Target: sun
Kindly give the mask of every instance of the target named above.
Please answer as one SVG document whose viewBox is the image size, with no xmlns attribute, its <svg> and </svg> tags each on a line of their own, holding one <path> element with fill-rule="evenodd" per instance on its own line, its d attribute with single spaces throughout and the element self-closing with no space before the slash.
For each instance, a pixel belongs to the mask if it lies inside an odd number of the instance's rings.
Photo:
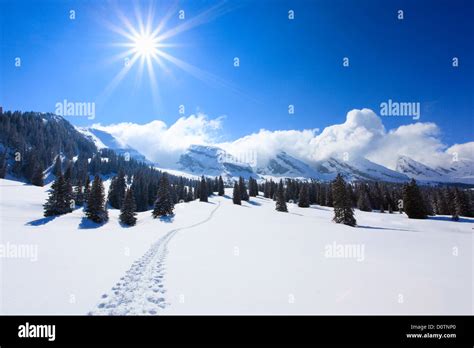
<svg viewBox="0 0 474 348">
<path fill-rule="evenodd" d="M 138 56 L 147 58 L 151 56 L 158 54 L 159 44 L 158 39 L 149 34 L 142 34 L 135 37 L 133 41 L 133 53 L 137 54 Z"/>
<path fill-rule="evenodd" d="M 219 85 L 237 91 L 234 86 L 216 76 L 172 55 L 166 50 L 182 46 L 169 41 L 174 37 L 200 25 L 207 23 L 230 10 L 226 1 L 220 2 L 192 18 L 188 20 L 184 20 L 176 26 L 166 29 L 168 21 L 174 16 L 178 15 L 177 5 L 171 7 L 166 11 L 162 11 L 163 16 L 155 17 L 154 1 L 150 1 L 148 12 L 143 13 L 136 3 L 135 12 L 136 21 L 124 15 L 120 8 L 116 8 L 119 22 L 105 22 L 106 26 L 124 41 L 111 43 L 111 45 L 120 47 L 124 49 L 108 61 L 114 64 L 118 61 L 122 61 L 122 67 L 108 84 L 98 98 L 102 100 L 107 99 L 124 78 L 133 68 L 138 73 L 136 81 L 141 82 L 144 72 L 148 77 L 155 105 L 159 99 L 159 88 L 162 84 L 162 78 L 174 77 L 171 67 L 176 67 L 211 85 Z"/>
</svg>

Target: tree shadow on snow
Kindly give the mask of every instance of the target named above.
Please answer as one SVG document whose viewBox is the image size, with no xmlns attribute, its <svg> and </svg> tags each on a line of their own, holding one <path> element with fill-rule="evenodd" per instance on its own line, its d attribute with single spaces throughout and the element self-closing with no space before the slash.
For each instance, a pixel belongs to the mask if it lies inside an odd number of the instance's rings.
<svg viewBox="0 0 474 348">
<path fill-rule="evenodd" d="M 431 216 L 427 218 L 429 219 L 428 220 L 447 221 L 453 222 L 468 223 L 474 223 L 474 220 L 461 217 L 460 216 L 458 221 L 453 221 L 450 216 Z"/>
<path fill-rule="evenodd" d="M 261 206 L 262 204 L 258 202 L 250 200 L 249 199 L 248 203 L 255 206 Z"/>
<path fill-rule="evenodd" d="M 162 216 L 158 218 L 161 222 L 170 223 L 172 223 L 174 220 L 174 214 L 172 215 Z"/>
<path fill-rule="evenodd" d="M 30 221 L 25 224 L 25 225 L 32 226 L 39 226 L 44 225 L 48 223 L 58 217 L 59 216 L 48 216 L 50 217 L 46 217 L 35 220 Z"/>
<path fill-rule="evenodd" d="M 128 225 L 120 221 L 119 220 L 119 225 L 123 228 L 131 228 L 137 226 L 135 225 Z"/>
<path fill-rule="evenodd" d="M 100 223 L 96 223 L 86 217 L 83 217 L 79 225 L 79 229 L 94 229 L 102 227 L 106 222 Z"/>
<path fill-rule="evenodd" d="M 373 226 L 357 225 L 358 228 L 372 229 L 383 230 L 389 230 L 402 231 L 413 232 L 417 232 L 419 231 L 406 229 L 392 228 L 388 228 Z"/>
</svg>

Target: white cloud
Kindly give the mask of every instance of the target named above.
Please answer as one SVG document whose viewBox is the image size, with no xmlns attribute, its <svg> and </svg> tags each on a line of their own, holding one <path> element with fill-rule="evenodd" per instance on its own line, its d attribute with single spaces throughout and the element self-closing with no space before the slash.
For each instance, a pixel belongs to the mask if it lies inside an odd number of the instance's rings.
<svg viewBox="0 0 474 348">
<path fill-rule="evenodd" d="M 193 144 L 198 144 L 202 145 L 215 143 L 216 139 L 217 131 L 221 128 L 222 118 L 210 119 L 204 114 L 198 114 L 187 117 L 181 117 L 172 125 L 168 127 L 163 121 L 156 120 L 146 124 L 124 123 L 114 124 L 105 126 L 98 124 L 93 125 L 92 127 L 108 132 L 118 139 L 120 143 L 127 144 L 143 154 L 149 159 L 164 167 L 173 167 L 179 156 L 186 148 Z"/>
<path fill-rule="evenodd" d="M 446 150 L 446 153 L 450 154 L 452 157 L 452 155 L 456 155 L 459 159 L 465 159 L 470 160 L 474 159 L 474 142 L 467 142 L 469 143 L 460 144 L 456 144 L 450 147 Z"/>
<path fill-rule="evenodd" d="M 441 140 L 441 131 L 435 123 L 416 123 L 406 125 L 387 131 L 383 125 L 381 118 L 369 109 L 355 109 L 348 112 L 345 123 L 328 126 L 319 134 L 316 129 L 271 131 L 263 129 L 256 133 L 251 134 L 230 142 L 221 143 L 217 141 L 223 118 L 211 119 L 202 114 L 181 118 L 169 127 L 162 121 L 153 121 L 147 124 L 124 123 L 106 126 L 97 125 L 93 126 L 110 133 L 120 141 L 131 146 L 163 167 L 174 167 L 181 153 L 191 144 L 216 145 L 241 158 L 254 158 L 253 154 L 257 154 L 258 165 L 263 165 L 270 158 L 280 151 L 284 151 L 293 156 L 309 162 L 324 159 L 331 156 L 340 157 L 346 152 L 353 156 L 362 156 L 382 165 L 394 169 L 399 155 L 405 155 L 428 165 L 436 166 L 445 164 L 452 160 L 452 153 L 456 152 L 460 158 L 473 159 L 474 142 L 453 145 L 449 149 Z"/>
</svg>

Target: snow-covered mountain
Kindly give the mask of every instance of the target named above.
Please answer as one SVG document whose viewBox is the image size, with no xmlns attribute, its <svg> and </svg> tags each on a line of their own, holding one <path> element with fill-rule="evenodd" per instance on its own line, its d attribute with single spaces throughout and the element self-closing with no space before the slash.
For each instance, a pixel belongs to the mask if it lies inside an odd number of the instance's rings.
<svg viewBox="0 0 474 348">
<path fill-rule="evenodd" d="M 331 157 L 328 159 L 315 163 L 315 167 L 319 173 L 324 174 L 333 178 L 339 173 L 349 181 L 364 180 L 376 181 L 375 180 L 394 182 L 405 182 L 409 180 L 408 176 L 402 174 L 370 161 L 362 157 L 351 158 L 350 160 L 344 161 Z"/>
<path fill-rule="evenodd" d="M 109 149 L 114 150 L 117 154 L 122 155 L 129 154 L 130 158 L 147 163 L 152 164 L 145 156 L 133 148 L 126 144 L 122 143 L 111 134 L 101 130 L 95 128 L 81 127 L 75 127 L 77 131 L 81 133 L 87 138 L 93 141 L 98 149 Z"/>
<path fill-rule="evenodd" d="M 396 167 L 397 172 L 405 174 L 410 177 L 420 181 L 437 182 L 450 182 L 470 184 L 474 184 L 474 173 L 473 175 L 474 162 L 472 161 L 460 159 L 459 161 L 454 161 L 448 166 L 440 166 L 433 168 L 415 160 L 414 160 L 407 156 L 399 156 Z"/>
<path fill-rule="evenodd" d="M 241 176 L 245 178 L 256 177 L 256 176 L 249 164 L 240 162 L 234 157 L 222 149 L 214 146 L 192 145 L 180 156 L 178 163 L 179 170 L 197 175 L 207 175 L 214 176 L 221 175 L 226 178 L 238 177 Z"/>
<path fill-rule="evenodd" d="M 277 177 L 314 179 L 324 181 L 333 180 L 339 172 L 349 181 L 362 180 L 378 180 L 394 182 L 406 182 L 410 178 L 406 175 L 389 169 L 360 157 L 347 162 L 333 158 L 309 164 L 284 152 L 280 152 L 275 156 L 264 163 L 260 163 L 254 168 L 245 163 L 239 162 L 231 155 L 219 147 L 209 146 L 193 145 L 178 159 L 179 170 L 198 175 L 222 175 L 228 178 L 242 176 L 246 178 L 252 176 L 256 178 L 273 178 Z"/>
<path fill-rule="evenodd" d="M 258 166 L 256 172 L 262 176 L 285 177 L 297 177 L 319 179 L 323 179 L 319 173 L 313 168 L 306 163 L 293 157 L 282 151 L 272 158 L 263 166 Z"/>
<path fill-rule="evenodd" d="M 453 162 L 448 166 L 431 167 L 406 156 L 399 156 L 395 171 L 362 157 L 353 157 L 346 161 L 332 157 L 322 161 L 309 162 L 296 158 L 283 151 L 278 153 L 264 163 L 259 163 L 254 167 L 240 161 L 223 149 L 216 146 L 192 145 L 180 156 L 175 168 L 170 168 L 180 174 L 180 172 L 198 176 L 202 175 L 215 176 L 221 175 L 226 179 L 235 178 L 241 176 L 245 178 L 253 177 L 262 179 L 269 178 L 302 178 L 326 181 L 333 180 L 338 173 L 344 176 L 347 181 L 367 180 L 374 181 L 405 182 L 412 178 L 425 183 L 455 183 L 474 184 L 473 161 L 462 159 Z M 76 129 L 95 144 L 98 149 L 109 148 L 120 154 L 129 153 L 132 158 L 152 164 L 145 156 L 127 144 L 123 144 L 112 135 L 104 131 L 94 128 L 82 128 L 76 127 Z"/>
</svg>

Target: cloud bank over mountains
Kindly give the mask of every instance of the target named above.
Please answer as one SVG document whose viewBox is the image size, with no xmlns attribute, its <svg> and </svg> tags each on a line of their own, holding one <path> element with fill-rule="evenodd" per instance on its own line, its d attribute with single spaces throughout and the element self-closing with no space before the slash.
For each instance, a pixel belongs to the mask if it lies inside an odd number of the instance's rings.
<svg viewBox="0 0 474 348">
<path fill-rule="evenodd" d="M 121 142 L 134 148 L 145 155 L 148 159 L 157 163 L 164 167 L 173 167 L 178 159 L 180 154 L 191 145 L 215 145 L 240 158 L 250 153 L 257 154 L 259 164 L 263 164 L 278 153 L 284 151 L 290 155 L 309 162 L 325 159 L 329 157 L 343 158 L 345 156 L 363 157 L 392 169 L 396 167 L 397 158 L 401 155 L 408 156 L 418 161 L 434 167 L 449 164 L 455 155 L 460 159 L 472 159 L 474 152 L 474 141 L 449 147 L 441 141 L 441 131 L 437 125 L 429 122 L 423 123 L 419 122 L 405 125 L 390 130 L 386 130 L 380 117 L 369 109 L 355 109 L 348 112 L 344 123 L 326 127 L 319 134 L 318 129 L 269 131 L 262 129 L 257 132 L 229 142 L 219 142 L 220 136 L 223 126 L 223 117 L 211 119 L 202 113 L 181 118 L 168 127 L 163 121 L 156 120 L 146 124 L 122 123 L 105 126 L 96 123 L 93 127 L 110 133 Z"/>
</svg>

